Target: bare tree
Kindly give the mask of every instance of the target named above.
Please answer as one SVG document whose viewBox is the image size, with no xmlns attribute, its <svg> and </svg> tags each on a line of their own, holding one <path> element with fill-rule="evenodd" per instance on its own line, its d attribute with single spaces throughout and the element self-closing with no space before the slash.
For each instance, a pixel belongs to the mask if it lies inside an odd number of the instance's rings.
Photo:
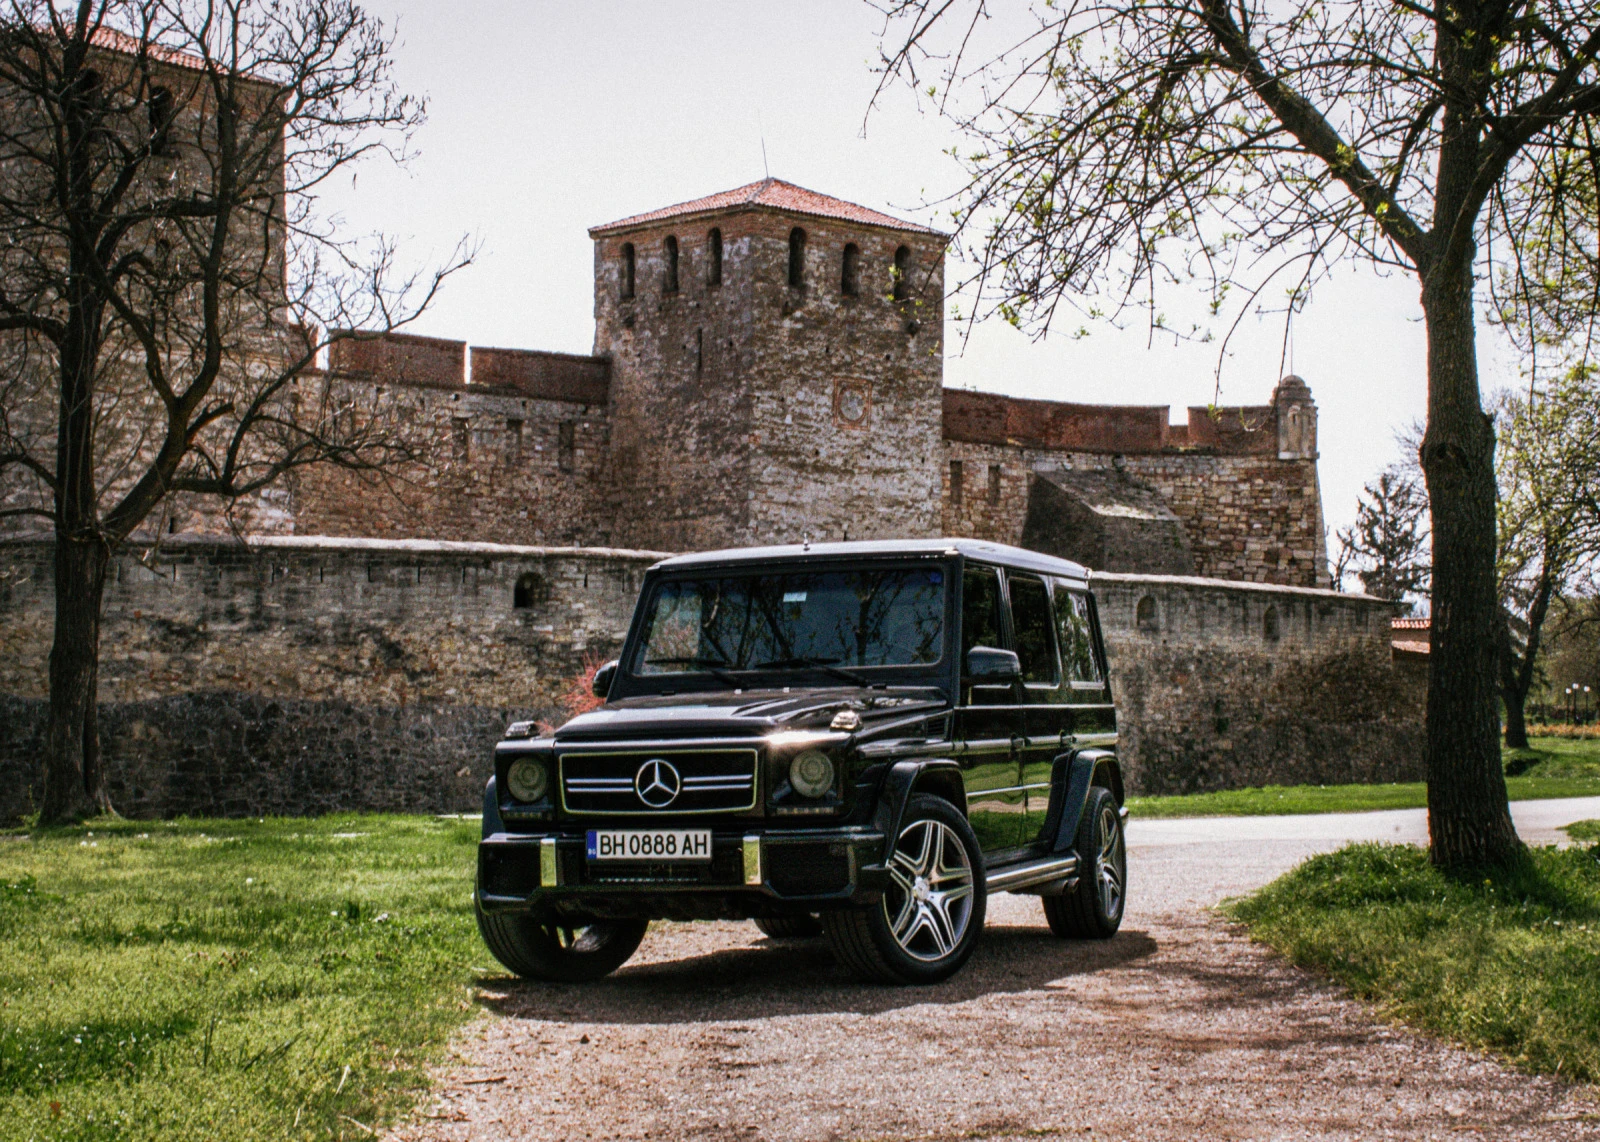
<svg viewBox="0 0 1600 1142">
<path fill-rule="evenodd" d="M 403 159 L 424 106 L 397 92 L 391 78 L 391 41 L 379 23 L 350 0 L 76 0 L 5 0 L 0 10 L 0 422 L 0 473 L 8 516 L 47 518 L 55 536 L 55 622 L 41 819 L 50 822 L 110 809 L 95 723 L 101 601 L 110 555 L 176 493 L 240 502 L 302 465 L 321 462 L 370 471 L 405 457 L 404 442 L 323 376 L 309 372 L 331 329 L 385 332 L 415 318 L 448 274 L 469 260 L 465 247 L 433 273 L 398 275 L 391 243 L 341 240 L 318 210 L 318 192 L 330 178 L 374 151 Z"/>
<path fill-rule="evenodd" d="M 1417 482 L 1397 464 L 1383 470 L 1375 481 L 1366 484 L 1358 501 L 1356 522 L 1338 533 L 1340 578 L 1348 571 L 1353 572 L 1367 594 L 1413 606 L 1413 596 L 1427 593 L 1429 578 L 1426 529 L 1427 497 Z"/>
<path fill-rule="evenodd" d="M 971 177 L 956 214 L 989 309 L 1044 329 L 1062 301 L 1114 316 L 1133 306 L 1151 307 L 1166 286 L 1199 280 L 1218 308 L 1257 298 L 1274 281 L 1297 305 L 1334 264 L 1354 258 L 1416 275 L 1427 326 L 1428 416 L 1422 455 L 1432 513 L 1434 611 L 1426 745 L 1432 859 L 1453 868 L 1507 862 L 1522 849 L 1509 817 L 1499 750 L 1497 700 L 1494 432 L 1481 402 L 1475 344 L 1474 272 L 1488 272 L 1531 231 L 1504 224 L 1525 209 L 1561 209 L 1558 187 L 1539 204 L 1518 197 L 1542 161 L 1566 151 L 1600 111 L 1600 30 L 1592 0 L 1472 0 L 1448 6 L 1373 0 L 1058 0 L 1032 9 L 1019 35 L 1004 30 L 1006 10 L 984 0 L 879 0 L 891 23 L 885 33 L 884 82 L 901 75 L 932 96 L 975 140 L 967 155 Z"/>
<path fill-rule="evenodd" d="M 1553 603 L 1565 595 L 1584 571 L 1592 571 L 1600 548 L 1600 394 L 1587 370 L 1579 368 L 1526 395 L 1508 394 L 1501 399 L 1498 418 L 1502 446 L 1497 467 L 1500 487 L 1498 561 L 1502 608 L 1499 636 L 1501 692 L 1506 712 L 1505 741 L 1511 747 L 1527 748 L 1525 705 L 1535 680 L 1545 624 Z"/>
</svg>

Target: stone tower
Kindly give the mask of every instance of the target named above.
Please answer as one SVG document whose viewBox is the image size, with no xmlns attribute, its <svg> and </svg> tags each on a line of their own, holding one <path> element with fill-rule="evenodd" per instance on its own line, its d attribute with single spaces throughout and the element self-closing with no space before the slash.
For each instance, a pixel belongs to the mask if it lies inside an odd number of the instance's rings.
<svg viewBox="0 0 1600 1142">
<path fill-rule="evenodd" d="M 764 543 L 938 535 L 941 526 L 943 234 L 777 180 L 768 180 L 595 228 L 595 355 L 610 360 L 611 464 L 619 534 L 632 546 L 682 550 Z"/>
</svg>

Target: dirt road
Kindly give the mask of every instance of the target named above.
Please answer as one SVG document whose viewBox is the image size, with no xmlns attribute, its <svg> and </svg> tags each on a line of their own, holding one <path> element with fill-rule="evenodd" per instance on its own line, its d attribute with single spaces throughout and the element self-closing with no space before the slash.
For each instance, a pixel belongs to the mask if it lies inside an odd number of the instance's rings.
<svg viewBox="0 0 1600 1142">
<path fill-rule="evenodd" d="M 1370 1010 L 1231 932 L 1205 905 L 1263 882 L 1311 851 L 1337 846 L 1346 833 L 1414 839 L 1416 820 L 1403 814 L 1362 814 L 1341 831 L 1326 818 L 1280 818 L 1231 823 L 1136 822 L 1130 833 L 1131 906 L 1120 936 L 1106 943 L 1069 943 L 1050 936 L 1034 898 L 1001 895 L 991 902 L 988 930 L 973 962 L 953 980 L 928 990 L 867 987 L 850 982 L 819 941 L 770 942 L 750 924 L 658 924 L 633 962 L 608 981 L 579 988 L 485 982 L 486 1016 L 461 1036 L 436 1096 L 393 1135 L 406 1140 L 571 1139 L 1278 1139 L 1600 1139 L 1600 1098 L 1593 1089 L 1520 1075 L 1491 1060 L 1386 1024 Z M 1600 816 L 1595 806 L 1545 804 L 1538 820 L 1518 817 L 1525 836 L 1538 839 L 1557 817 Z"/>
</svg>

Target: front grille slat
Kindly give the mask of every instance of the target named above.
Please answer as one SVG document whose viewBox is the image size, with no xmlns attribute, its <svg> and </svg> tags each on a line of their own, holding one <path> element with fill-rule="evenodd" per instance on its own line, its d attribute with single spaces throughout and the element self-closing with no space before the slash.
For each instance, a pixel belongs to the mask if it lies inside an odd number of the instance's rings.
<svg viewBox="0 0 1600 1142">
<path fill-rule="evenodd" d="M 559 759 L 563 804 L 566 811 L 588 815 L 619 815 L 732 813 L 753 810 L 757 799 L 757 751 L 753 749 L 668 749 L 648 751 L 574 751 L 563 753 Z M 641 781 L 640 770 L 653 761 L 670 766 L 671 774 L 652 773 Z M 664 788 L 676 782 L 676 791 L 669 799 Z M 665 782 L 653 779 L 664 775 Z"/>
</svg>

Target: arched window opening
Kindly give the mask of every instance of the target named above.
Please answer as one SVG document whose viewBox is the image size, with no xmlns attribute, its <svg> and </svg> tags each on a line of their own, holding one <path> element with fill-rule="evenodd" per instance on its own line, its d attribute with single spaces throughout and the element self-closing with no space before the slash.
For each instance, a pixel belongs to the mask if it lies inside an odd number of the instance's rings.
<svg viewBox="0 0 1600 1142">
<path fill-rule="evenodd" d="M 804 287 L 804 264 L 806 233 L 802 228 L 796 227 L 791 230 L 789 238 L 788 285 L 792 288 L 799 289 Z"/>
<path fill-rule="evenodd" d="M 678 258 L 678 242 L 675 236 L 666 236 L 664 244 L 663 292 L 672 293 L 677 292 L 679 287 Z"/>
<path fill-rule="evenodd" d="M 635 249 L 632 243 L 624 243 L 622 247 L 622 260 L 620 280 L 620 297 L 626 301 L 635 297 L 635 280 L 636 258 Z"/>
<path fill-rule="evenodd" d="M 894 301 L 904 301 L 909 295 L 909 280 L 911 269 L 911 252 L 907 246 L 900 246 L 894 253 L 892 295 Z"/>
<path fill-rule="evenodd" d="M 548 601 L 549 589 L 545 579 L 537 573 L 530 572 L 522 575 L 515 583 L 513 603 L 514 609 L 530 609 Z"/>
<path fill-rule="evenodd" d="M 1136 627 L 1140 632 L 1152 634 L 1159 630 L 1159 622 L 1156 603 L 1152 596 L 1146 595 L 1139 599 L 1136 608 Z"/>
<path fill-rule="evenodd" d="M 844 247 L 842 261 L 841 292 L 847 296 L 856 296 L 859 292 L 859 260 L 860 254 L 859 247 L 852 242 Z"/>
<path fill-rule="evenodd" d="M 1264 615 L 1263 622 L 1263 636 L 1267 642 L 1277 642 L 1281 636 L 1281 622 L 1279 612 L 1275 606 L 1269 605 Z"/>
<path fill-rule="evenodd" d="M 708 235 L 708 255 L 707 282 L 708 286 L 720 286 L 722 279 L 723 241 L 720 228 L 712 228 Z"/>
<path fill-rule="evenodd" d="M 150 134 L 149 149 L 152 155 L 161 156 L 166 155 L 170 148 L 171 129 L 175 115 L 174 99 L 171 90 L 163 86 L 158 86 L 151 89 L 147 104 Z"/>
</svg>

